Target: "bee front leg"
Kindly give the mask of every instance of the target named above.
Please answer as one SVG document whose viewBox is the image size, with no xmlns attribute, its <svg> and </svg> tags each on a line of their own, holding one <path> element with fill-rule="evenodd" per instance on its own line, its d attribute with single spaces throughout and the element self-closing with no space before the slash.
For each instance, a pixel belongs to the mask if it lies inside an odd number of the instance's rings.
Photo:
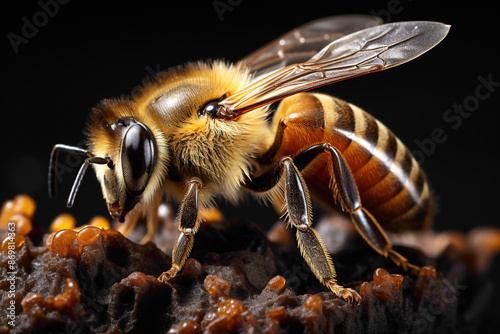
<svg viewBox="0 0 500 334">
<path fill-rule="evenodd" d="M 126 218 L 124 223 L 119 223 L 118 228 L 117 226 L 117 231 L 121 233 L 126 237 L 130 237 L 142 214 L 142 208 L 138 207 L 136 207 L 136 208 L 127 214 Z"/>
<path fill-rule="evenodd" d="M 157 194 L 152 203 L 147 210 L 147 214 L 146 233 L 143 237 L 140 242 L 141 244 L 145 244 L 153 239 L 155 233 L 158 228 L 159 223 L 158 210 L 162 198 L 161 194 Z"/>
<path fill-rule="evenodd" d="M 161 281 L 165 282 L 176 276 L 176 275 L 182 268 L 190 253 L 194 243 L 194 236 L 200 225 L 200 221 L 198 217 L 199 210 L 198 205 L 198 192 L 202 185 L 198 179 L 194 179 L 189 182 L 188 190 L 182 203 L 178 218 L 180 232 L 175 243 L 172 254 L 172 265 L 171 269 L 161 274 L 158 279 Z"/>
</svg>

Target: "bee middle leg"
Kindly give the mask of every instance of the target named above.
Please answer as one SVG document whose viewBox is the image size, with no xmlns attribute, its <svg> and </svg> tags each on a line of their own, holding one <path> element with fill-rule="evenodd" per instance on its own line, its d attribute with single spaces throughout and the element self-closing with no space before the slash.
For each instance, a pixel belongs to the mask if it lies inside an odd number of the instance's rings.
<svg viewBox="0 0 500 334">
<path fill-rule="evenodd" d="M 200 226 L 198 202 L 198 192 L 201 187 L 201 181 L 194 179 L 189 182 L 189 187 L 181 206 L 178 218 L 180 232 L 176 239 L 172 254 L 172 265 L 171 269 L 161 274 L 158 278 L 161 281 L 165 282 L 176 276 L 177 273 L 181 270 L 191 251 L 194 243 L 194 236 Z"/>
</svg>

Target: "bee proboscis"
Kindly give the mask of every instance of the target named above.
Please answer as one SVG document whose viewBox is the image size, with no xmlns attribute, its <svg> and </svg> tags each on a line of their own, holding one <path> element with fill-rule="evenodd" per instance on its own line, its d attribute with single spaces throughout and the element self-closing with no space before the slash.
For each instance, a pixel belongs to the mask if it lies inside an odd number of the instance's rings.
<svg viewBox="0 0 500 334">
<path fill-rule="evenodd" d="M 422 21 L 382 24 L 378 18 L 348 15 L 324 18 L 308 23 L 284 35 L 234 64 L 217 61 L 190 63 L 160 73 L 130 97 L 104 100 L 91 113 L 87 128 L 87 149 L 57 144 L 52 151 L 49 170 L 49 194 L 54 197 L 58 155 L 60 151 L 84 156 L 85 160 L 76 178 L 67 205 L 72 206 L 82 178 L 90 164 L 94 168 L 111 216 L 123 222 L 130 230 L 141 216 L 146 217 L 148 229 L 144 242 L 152 237 L 158 222 L 158 209 L 164 192 L 181 203 L 178 215 L 179 233 L 172 253 L 172 267 L 158 278 L 165 281 L 175 276 L 188 258 L 201 222 L 199 211 L 213 205 L 213 199 L 218 196 L 236 203 L 243 195 L 250 193 L 274 203 L 282 203 L 288 223 L 295 228 L 298 245 L 304 258 L 318 279 L 334 293 L 350 302 L 361 302 L 358 292 L 337 284 L 333 264 L 320 236 L 311 226 L 311 195 L 320 202 L 347 212 L 359 232 L 372 248 L 412 273 L 420 269 L 393 249 L 383 228 L 396 232 L 411 229 L 422 229 L 431 225 L 432 201 L 426 177 L 409 151 L 394 134 L 376 119 L 356 106 L 327 95 L 304 92 L 338 81 L 390 68 L 410 60 L 432 48 L 448 34 L 449 26 L 441 23 Z M 269 104 L 280 100 L 277 110 L 271 110 Z"/>
</svg>

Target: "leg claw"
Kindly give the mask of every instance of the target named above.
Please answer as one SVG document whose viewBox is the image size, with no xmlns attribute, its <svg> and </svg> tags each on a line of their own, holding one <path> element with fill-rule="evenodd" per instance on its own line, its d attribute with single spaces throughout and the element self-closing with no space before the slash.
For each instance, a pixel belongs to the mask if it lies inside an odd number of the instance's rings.
<svg viewBox="0 0 500 334">
<path fill-rule="evenodd" d="M 354 290 L 349 288 L 345 288 L 339 285 L 333 281 L 330 281 L 325 284 L 329 289 L 339 297 L 343 298 L 348 304 L 352 304 L 355 301 L 357 305 L 360 305 L 361 301 L 361 296 Z"/>
<path fill-rule="evenodd" d="M 161 282 L 165 283 L 171 279 L 176 276 L 177 272 L 178 271 L 173 268 L 167 271 L 162 273 L 158 278 Z"/>
<path fill-rule="evenodd" d="M 417 266 L 412 264 L 403 256 L 392 249 L 390 249 L 388 255 L 390 259 L 398 265 L 402 267 L 405 271 L 410 273 L 411 274 L 418 276 L 419 273 L 421 268 Z"/>
<path fill-rule="evenodd" d="M 360 296 L 355 290 L 347 288 L 342 288 L 342 289 L 338 291 L 337 295 L 342 297 L 348 304 L 352 304 L 355 301 L 357 305 L 360 305 L 361 301 L 361 297 Z"/>
</svg>

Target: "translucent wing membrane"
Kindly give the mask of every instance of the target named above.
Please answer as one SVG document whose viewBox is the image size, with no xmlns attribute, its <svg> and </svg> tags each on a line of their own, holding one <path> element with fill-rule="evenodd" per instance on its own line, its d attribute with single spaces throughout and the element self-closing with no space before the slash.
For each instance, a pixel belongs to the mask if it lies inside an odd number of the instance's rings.
<svg viewBox="0 0 500 334">
<path fill-rule="evenodd" d="M 301 63 L 289 65 L 258 78 L 235 94 L 218 103 L 222 106 L 224 115 L 233 118 L 258 107 L 279 100 L 296 93 L 309 90 L 338 81 L 390 68 L 408 61 L 429 50 L 443 39 L 449 31 L 449 26 L 442 23 L 419 21 L 417 22 L 401 22 L 382 25 L 361 30 L 335 40 L 326 46 L 307 61 Z"/>
<path fill-rule="evenodd" d="M 323 18 L 307 23 L 283 35 L 240 60 L 239 64 L 247 67 L 254 76 L 256 78 L 287 66 L 293 64 L 305 62 L 326 46 L 335 40 L 352 33 L 363 29 L 381 24 L 382 20 L 376 17 L 361 15 L 342 15 Z"/>
</svg>

